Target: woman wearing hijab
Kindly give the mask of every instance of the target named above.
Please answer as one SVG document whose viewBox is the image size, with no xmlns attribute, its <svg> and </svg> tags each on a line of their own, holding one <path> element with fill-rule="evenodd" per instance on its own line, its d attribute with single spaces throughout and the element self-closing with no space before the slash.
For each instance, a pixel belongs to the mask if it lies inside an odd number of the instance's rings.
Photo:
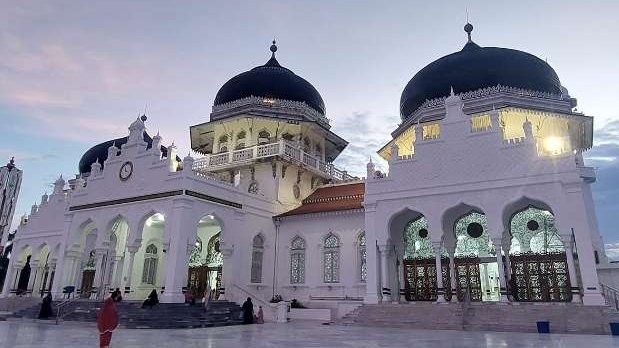
<svg viewBox="0 0 619 348">
<path fill-rule="evenodd" d="M 255 317 L 255 323 L 258 324 L 264 324 L 264 316 L 262 306 L 259 306 L 259 309 L 257 314 Z"/>
<path fill-rule="evenodd" d="M 40 319 L 48 319 L 52 314 L 52 298 L 51 293 L 48 292 L 46 296 L 44 297 L 38 317 Z"/>
<path fill-rule="evenodd" d="M 153 289 L 146 300 L 143 303 L 142 308 L 148 307 L 151 308 L 157 304 L 159 303 L 157 293 L 155 289 Z"/>
<path fill-rule="evenodd" d="M 109 347 L 111 341 L 113 329 L 114 331 L 118 325 L 119 319 L 118 312 L 115 305 L 115 297 L 111 296 L 106 299 L 104 303 L 103 308 L 99 311 L 97 319 L 97 325 L 100 335 L 100 347 L 103 348 Z"/>
<path fill-rule="evenodd" d="M 254 319 L 253 308 L 253 304 L 250 297 L 249 296 L 245 302 L 244 302 L 242 306 L 243 316 L 243 323 L 246 324 L 252 324 Z"/>
</svg>

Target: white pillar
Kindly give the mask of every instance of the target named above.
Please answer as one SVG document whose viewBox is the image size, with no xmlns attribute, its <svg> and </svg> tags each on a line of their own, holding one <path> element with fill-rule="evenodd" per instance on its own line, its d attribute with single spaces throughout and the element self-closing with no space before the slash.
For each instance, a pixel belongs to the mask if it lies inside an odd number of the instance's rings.
<svg viewBox="0 0 619 348">
<path fill-rule="evenodd" d="M 381 284 L 382 298 L 382 302 L 390 302 L 392 297 L 391 296 L 391 290 L 389 280 L 390 279 L 389 274 L 389 269 L 388 265 L 389 255 L 391 250 L 389 245 L 379 245 L 379 250 L 381 258 Z"/>
<path fill-rule="evenodd" d="M 455 251 L 450 251 L 449 254 L 449 261 L 450 265 L 449 269 L 450 275 L 451 295 L 452 294 L 451 298 L 451 302 L 456 302 L 458 301 L 457 292 L 457 282 L 455 268 L 455 259 L 454 255 Z"/>
<path fill-rule="evenodd" d="M 111 276 L 110 284 L 111 288 L 120 288 L 121 286 L 121 282 L 119 278 L 121 276 L 123 268 L 124 265 L 122 256 L 114 256 L 114 258 Z"/>
<path fill-rule="evenodd" d="M 505 276 L 504 266 L 502 254 L 502 239 L 492 239 L 493 244 L 496 252 L 496 257 L 498 269 L 498 273 L 500 289 L 500 302 L 508 302 L 507 293 L 507 289 L 506 285 Z"/>
<path fill-rule="evenodd" d="M 367 256 L 367 268 L 366 293 L 364 303 L 369 304 L 375 304 L 379 302 L 380 291 L 379 266 L 378 253 L 376 245 L 377 239 L 374 226 L 375 224 L 375 214 L 376 204 L 366 204 L 365 209 L 366 246 Z"/>
<path fill-rule="evenodd" d="M 93 282 L 93 286 L 96 290 L 96 298 L 98 298 L 102 295 L 103 291 L 103 285 L 105 274 L 105 257 L 107 253 L 107 249 L 101 248 L 97 248 L 95 251 L 95 273 Z"/>
<path fill-rule="evenodd" d="M 432 244 L 433 250 L 435 257 L 436 278 L 437 294 L 437 303 L 445 302 L 444 294 L 445 292 L 442 275 L 442 266 L 441 251 L 441 247 L 442 243 L 439 241 L 433 241 Z"/>
<path fill-rule="evenodd" d="M 161 302 L 166 303 L 184 303 L 184 296 L 182 291 L 184 275 L 187 271 L 188 267 L 188 258 L 186 248 L 189 234 L 195 235 L 196 226 L 191 216 L 192 201 L 188 199 L 184 198 L 175 200 L 171 213 L 166 215 L 165 228 L 166 240 L 170 240 L 170 247 L 166 255 L 165 290 L 161 297 Z"/>
<path fill-rule="evenodd" d="M 570 287 L 569 290 L 572 294 L 572 303 L 581 303 L 582 301 L 580 294 L 580 288 L 578 282 L 574 260 L 573 253 L 574 242 L 571 236 L 560 235 L 564 247 L 566 255 L 567 265 L 570 283 Z"/>
<path fill-rule="evenodd" d="M 123 293 L 129 295 L 131 291 L 132 279 L 135 254 L 140 247 L 136 245 L 127 245 L 128 261 L 127 265 L 126 274 L 123 280 Z"/>
<path fill-rule="evenodd" d="M 566 210 L 560 210 L 560 215 L 558 220 L 560 231 L 570 231 L 564 235 L 574 234 L 575 244 L 578 254 L 578 263 L 582 283 L 583 293 L 582 301 L 584 305 L 605 306 L 606 304 L 601 292 L 594 256 L 594 252 L 586 214 L 586 210 L 583 199 L 582 186 L 570 187 L 564 203 Z M 587 185 L 584 182 L 580 185 Z"/>
<path fill-rule="evenodd" d="M 31 270 L 29 281 L 27 287 L 26 291 L 31 291 L 31 295 L 35 294 L 34 285 L 35 284 L 39 271 L 39 266 L 38 268 L 39 260 L 33 260 L 30 262 Z"/>
<path fill-rule="evenodd" d="M 13 287 L 13 284 L 15 280 L 16 275 L 18 271 L 18 265 L 17 265 L 13 263 L 13 259 L 11 259 L 7 267 L 7 272 L 3 286 L 2 293 L 2 297 L 4 298 L 9 296 L 10 295 L 10 291 Z"/>
</svg>

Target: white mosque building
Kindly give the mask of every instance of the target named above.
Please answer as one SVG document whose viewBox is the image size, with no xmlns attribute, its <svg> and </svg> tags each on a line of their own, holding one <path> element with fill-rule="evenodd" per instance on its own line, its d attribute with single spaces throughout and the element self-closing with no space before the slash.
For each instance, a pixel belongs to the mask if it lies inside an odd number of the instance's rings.
<svg viewBox="0 0 619 348">
<path fill-rule="evenodd" d="M 264 304 L 276 295 L 306 303 L 320 302 L 370 304 L 414 301 L 455 302 L 463 300 L 497 302 L 572 302 L 593 306 L 605 304 L 596 267 L 607 262 L 597 225 L 590 185 L 597 179 L 594 170 L 583 163 L 583 152 L 592 146 L 593 117 L 575 112 L 576 100 L 570 95 L 551 66 L 533 55 L 513 49 L 479 46 L 471 40 L 472 24 L 465 25 L 469 40 L 461 50 L 436 60 L 415 74 L 402 93 L 400 106 L 402 122 L 392 133 L 392 140 L 377 152 L 388 162 L 388 172 L 378 172 L 370 160 L 365 178 L 355 178 L 332 164 L 348 143 L 332 131 L 321 94 L 308 82 L 277 62 L 275 41 L 269 62 L 233 77 L 217 92 L 209 122 L 190 127 L 191 147 L 200 156 L 179 158 L 175 145 L 164 146 L 162 136 L 147 133 L 145 115 L 130 123 L 128 136 L 98 144 L 83 154 L 75 180 L 57 179 L 52 195 L 44 195 L 18 230 L 2 295 L 51 293 L 62 298 L 64 288 L 74 286 L 79 297 L 101 298 L 115 287 L 124 290 L 125 298 L 142 299 L 155 288 L 162 302 L 182 302 L 188 290 L 200 299 L 208 288 L 236 303 L 249 296 Z"/>
</svg>

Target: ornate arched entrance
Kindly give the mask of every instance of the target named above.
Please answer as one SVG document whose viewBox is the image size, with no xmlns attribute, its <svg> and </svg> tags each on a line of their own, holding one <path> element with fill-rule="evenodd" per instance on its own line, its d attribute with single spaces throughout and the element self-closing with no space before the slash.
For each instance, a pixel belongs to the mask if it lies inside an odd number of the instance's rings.
<svg viewBox="0 0 619 348">
<path fill-rule="evenodd" d="M 484 214 L 476 211 L 472 211 L 457 219 L 454 226 L 454 230 L 456 242 L 454 256 L 457 296 L 460 301 L 465 300 L 468 292 L 471 301 L 500 301 L 500 288 L 499 273 L 495 249 L 491 241 L 487 228 L 487 219 Z"/>
<path fill-rule="evenodd" d="M 188 273 L 186 291 L 190 292 L 195 299 L 200 299 L 205 296 L 208 292 L 213 291 L 213 298 L 218 298 L 221 286 L 223 258 L 220 248 L 221 226 L 217 220 L 213 215 L 205 215 L 198 223 L 196 239 L 190 254 L 188 264 Z"/>
<path fill-rule="evenodd" d="M 438 298 L 437 283 L 437 270 L 435 254 L 432 243 L 429 237 L 429 228 L 427 220 L 424 216 L 419 216 L 410 221 L 406 226 L 403 232 L 404 246 L 404 255 L 402 263 L 405 297 L 407 301 L 436 301 Z M 450 284 L 449 259 L 445 249 L 441 246 L 441 267 L 443 282 L 445 289 L 445 299 L 450 301 L 452 292 Z"/>
<path fill-rule="evenodd" d="M 556 229 L 554 217 L 550 211 L 530 206 L 512 215 L 510 223 L 510 230 L 512 238 L 510 252 L 511 273 L 510 290 L 515 301 L 532 302 L 568 302 L 572 300 L 570 280 L 566 252 Z"/>
</svg>

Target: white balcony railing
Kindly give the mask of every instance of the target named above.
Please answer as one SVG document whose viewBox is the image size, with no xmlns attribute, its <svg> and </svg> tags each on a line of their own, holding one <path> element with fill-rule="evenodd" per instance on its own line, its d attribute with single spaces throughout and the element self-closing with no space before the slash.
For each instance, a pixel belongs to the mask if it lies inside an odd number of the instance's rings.
<svg viewBox="0 0 619 348">
<path fill-rule="evenodd" d="M 351 180 L 355 178 L 347 174 L 346 171 L 336 168 L 333 164 L 322 161 L 318 158 L 303 151 L 293 143 L 285 140 L 281 140 L 277 142 L 261 145 L 257 145 L 250 147 L 232 151 L 216 154 L 207 155 L 194 161 L 193 170 L 199 172 L 210 172 L 228 168 L 249 163 L 257 159 L 279 156 L 283 158 L 301 165 L 308 169 L 332 179 L 339 181 Z"/>
</svg>

